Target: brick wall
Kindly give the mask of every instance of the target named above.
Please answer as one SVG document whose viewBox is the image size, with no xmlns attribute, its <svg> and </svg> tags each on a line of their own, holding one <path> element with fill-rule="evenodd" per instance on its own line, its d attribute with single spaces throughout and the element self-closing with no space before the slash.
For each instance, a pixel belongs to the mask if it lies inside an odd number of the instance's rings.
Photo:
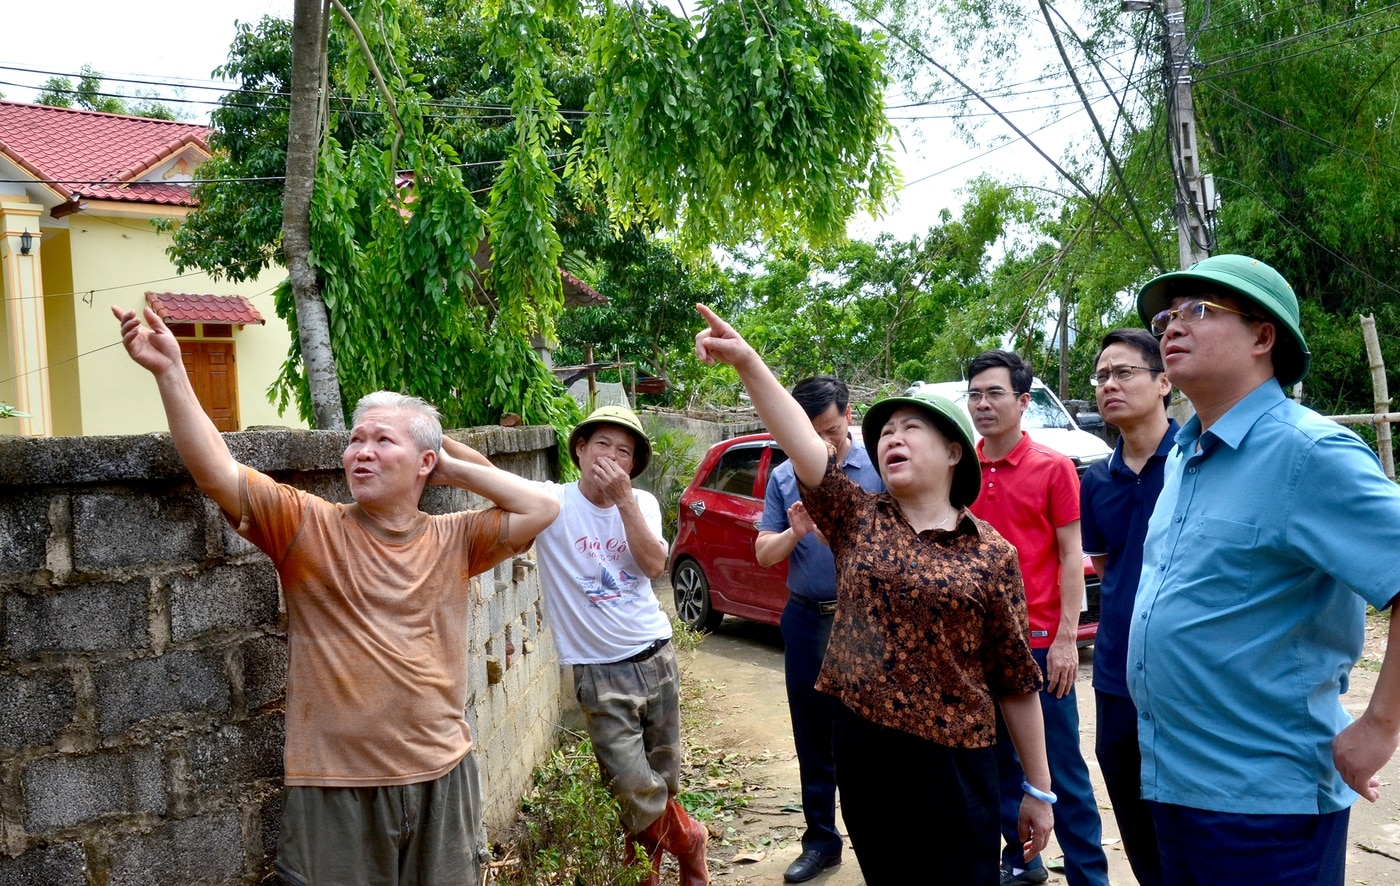
<svg viewBox="0 0 1400 886">
<path fill-rule="evenodd" d="M 0 438 L 0 886 L 248 883 L 268 879 L 279 826 L 286 654 L 277 578 L 266 557 L 231 531 L 214 505 L 194 488 L 165 434 L 134 437 Z M 532 551 L 482 575 L 472 623 L 469 716 L 475 731 L 485 784 L 487 827 L 496 833 L 510 821 L 535 765 L 553 746 L 559 714 L 559 668 L 551 633 L 541 630 L 541 600 Z M 273 430 L 225 435 L 237 460 L 333 500 L 348 501 L 341 468 L 344 433 Z M 552 475 L 556 442 L 550 428 L 489 428 L 455 434 L 510 471 L 538 480 Z M 438 512 L 483 505 L 459 490 L 429 487 L 423 509 Z"/>
</svg>

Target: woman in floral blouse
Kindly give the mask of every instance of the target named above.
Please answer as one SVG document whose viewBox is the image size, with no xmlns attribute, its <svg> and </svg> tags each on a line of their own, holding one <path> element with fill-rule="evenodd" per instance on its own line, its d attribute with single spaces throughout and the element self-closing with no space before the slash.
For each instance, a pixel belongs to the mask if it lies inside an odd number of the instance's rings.
<svg viewBox="0 0 1400 886">
<path fill-rule="evenodd" d="M 867 494 L 843 475 L 797 404 L 743 338 L 705 306 L 697 306 L 709 326 L 696 337 L 699 358 L 735 367 L 760 417 L 792 461 L 808 511 L 832 548 L 837 568 L 838 608 L 818 686 L 844 703 L 835 728 L 836 773 L 844 817 L 863 876 L 871 886 L 922 881 L 983 886 L 999 883 L 998 781 L 994 755 L 996 707 L 998 703 L 1027 775 L 1019 825 L 1027 859 L 1042 851 L 1051 832 L 1053 801 L 1038 697 L 1040 674 L 1028 646 L 1026 605 L 1014 548 L 966 509 L 980 489 L 980 471 L 966 414 L 947 399 L 931 394 L 889 398 L 872 405 L 861 425 L 867 447 L 876 442 L 876 461 L 888 492 Z M 928 860 L 921 874 L 911 856 Z"/>
</svg>

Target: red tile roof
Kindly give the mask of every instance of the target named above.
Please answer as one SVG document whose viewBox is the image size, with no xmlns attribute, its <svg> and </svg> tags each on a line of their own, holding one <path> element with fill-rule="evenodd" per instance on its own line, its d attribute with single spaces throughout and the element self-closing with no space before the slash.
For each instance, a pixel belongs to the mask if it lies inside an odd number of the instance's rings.
<svg viewBox="0 0 1400 886">
<path fill-rule="evenodd" d="M 137 177 L 192 145 L 207 153 L 208 127 L 193 124 L 12 102 L 0 101 L 0 151 L 41 180 L 60 182 L 49 186 L 63 196 L 177 205 L 194 205 L 188 186 L 176 183 L 134 181 Z"/>
<path fill-rule="evenodd" d="M 561 268 L 559 272 L 562 279 L 565 298 L 564 302 L 566 307 L 576 307 L 608 304 L 607 297 L 565 270 Z"/>
<path fill-rule="evenodd" d="M 265 324 L 264 319 L 245 297 L 239 296 L 227 296 L 172 293 L 157 293 L 148 291 L 145 296 L 148 303 L 166 323 L 197 322 L 239 324 Z"/>
</svg>

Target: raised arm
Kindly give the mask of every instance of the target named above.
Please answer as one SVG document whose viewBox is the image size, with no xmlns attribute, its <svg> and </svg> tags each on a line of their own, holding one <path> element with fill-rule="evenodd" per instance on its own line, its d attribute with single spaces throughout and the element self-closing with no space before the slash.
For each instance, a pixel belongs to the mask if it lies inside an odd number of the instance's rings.
<svg viewBox="0 0 1400 886">
<path fill-rule="evenodd" d="M 473 447 L 444 435 L 442 447 L 444 452 L 460 460 L 486 467 L 495 467 L 486 457 Z"/>
<path fill-rule="evenodd" d="M 735 367 L 761 420 L 792 461 L 797 478 L 805 486 L 816 487 L 825 473 L 828 460 L 827 446 L 816 433 L 803 409 L 781 385 L 756 352 L 730 325 L 704 305 L 696 305 L 697 309 L 709 326 L 696 335 L 696 352 L 699 359 L 708 363 L 722 362 Z"/>
<path fill-rule="evenodd" d="M 507 542 L 517 550 L 527 544 L 552 523 L 559 513 L 558 501 L 552 493 L 539 484 L 495 467 L 475 449 L 444 436 L 441 456 L 430 479 L 430 483 L 454 486 L 484 497 L 511 515 L 507 532 Z"/>
<path fill-rule="evenodd" d="M 158 315 L 148 306 L 144 311 L 146 327 L 135 313 L 112 305 L 111 310 L 120 323 L 123 344 L 131 359 L 155 376 L 174 446 L 198 487 L 219 505 L 226 514 L 236 519 L 241 516 L 238 466 L 222 437 L 199 403 L 184 366 L 178 341 Z"/>
</svg>

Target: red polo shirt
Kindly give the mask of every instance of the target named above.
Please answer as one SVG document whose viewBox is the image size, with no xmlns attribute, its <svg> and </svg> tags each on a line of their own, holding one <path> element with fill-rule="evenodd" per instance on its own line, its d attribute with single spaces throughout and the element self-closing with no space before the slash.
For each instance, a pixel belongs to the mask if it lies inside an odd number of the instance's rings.
<svg viewBox="0 0 1400 886">
<path fill-rule="evenodd" d="M 982 440 L 976 446 L 982 472 L 982 489 L 971 509 L 976 516 L 990 524 L 1017 549 L 1029 612 L 1031 648 L 1047 648 L 1053 642 L 1061 616 L 1060 565 L 1056 530 L 1080 519 L 1078 475 L 1070 458 L 1035 442 L 1023 431 L 1021 440 L 1004 459 L 992 461 L 985 458 Z"/>
</svg>

